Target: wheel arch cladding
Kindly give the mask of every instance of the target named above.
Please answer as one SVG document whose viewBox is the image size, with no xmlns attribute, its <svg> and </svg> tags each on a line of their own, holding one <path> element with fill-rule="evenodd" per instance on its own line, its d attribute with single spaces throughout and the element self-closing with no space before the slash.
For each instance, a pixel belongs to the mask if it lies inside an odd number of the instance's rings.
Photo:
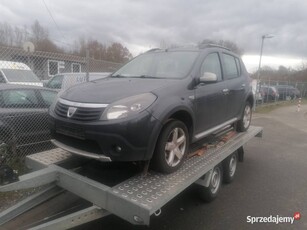
<svg viewBox="0 0 307 230">
<path fill-rule="evenodd" d="M 246 101 L 248 101 L 252 107 L 254 104 L 254 98 L 252 94 L 251 94 L 247 97 Z"/>
<path fill-rule="evenodd" d="M 192 117 L 187 111 L 183 110 L 180 110 L 175 112 L 171 115 L 170 116 L 168 120 L 173 119 L 178 120 L 184 123 L 186 126 L 188 130 L 189 134 L 189 138 L 190 142 L 192 139 L 191 139 L 193 135 L 193 121 Z"/>
</svg>

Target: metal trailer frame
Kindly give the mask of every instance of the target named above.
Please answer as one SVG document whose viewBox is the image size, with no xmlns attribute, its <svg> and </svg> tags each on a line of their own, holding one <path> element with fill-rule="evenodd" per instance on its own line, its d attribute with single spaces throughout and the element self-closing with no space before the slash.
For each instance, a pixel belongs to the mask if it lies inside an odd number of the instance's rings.
<svg viewBox="0 0 307 230">
<path fill-rule="evenodd" d="M 132 177 L 112 187 L 107 186 L 101 183 L 81 175 L 71 170 L 68 170 L 58 165 L 59 163 L 66 162 L 72 163 L 74 158 L 72 154 L 60 149 L 51 150 L 30 155 L 26 159 L 27 166 L 36 171 L 19 177 L 19 181 L 0 187 L 0 192 L 10 191 L 31 188 L 44 185 L 51 185 L 48 188 L 32 196 L 1 213 L 0 214 L 0 225 L 31 209 L 33 207 L 58 194 L 64 189 L 77 195 L 93 204 L 92 206 L 79 211 L 48 222 L 35 227 L 32 229 L 61 229 L 74 227 L 105 216 L 110 214 L 114 214 L 127 221 L 133 224 L 140 225 L 149 225 L 151 215 L 160 213 L 162 207 L 194 182 L 205 187 L 209 186 L 212 170 L 226 158 L 234 152 L 239 150 L 239 160 L 243 161 L 243 145 L 256 136 L 261 138 L 263 129 L 262 127 L 251 126 L 246 132 L 238 133 L 222 145 L 208 150 L 203 155 L 186 159 L 180 169 L 171 174 L 165 175 L 151 171 L 145 176 L 140 174 Z"/>
</svg>

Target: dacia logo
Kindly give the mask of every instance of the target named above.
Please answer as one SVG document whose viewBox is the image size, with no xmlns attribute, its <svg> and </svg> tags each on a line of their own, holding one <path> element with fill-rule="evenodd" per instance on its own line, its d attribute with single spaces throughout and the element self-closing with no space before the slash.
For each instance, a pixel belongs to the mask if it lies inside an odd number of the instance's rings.
<svg viewBox="0 0 307 230">
<path fill-rule="evenodd" d="M 73 116 L 77 109 L 76 107 L 69 107 L 67 111 L 67 117 L 70 118 Z"/>
</svg>

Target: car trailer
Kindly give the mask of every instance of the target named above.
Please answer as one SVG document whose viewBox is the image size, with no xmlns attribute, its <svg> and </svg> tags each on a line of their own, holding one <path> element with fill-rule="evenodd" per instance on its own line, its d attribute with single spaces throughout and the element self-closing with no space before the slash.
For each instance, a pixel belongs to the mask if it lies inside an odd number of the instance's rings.
<svg viewBox="0 0 307 230">
<path fill-rule="evenodd" d="M 10 221 L 14 221 L 18 216 L 27 212 L 31 212 L 32 208 L 42 204 L 46 201 L 52 199 L 57 196 L 63 191 L 68 191 L 87 201 L 90 205 L 80 210 L 68 214 L 64 212 L 63 215 L 49 221 L 40 222 L 35 226 L 31 225 L 31 229 L 65 229 L 70 228 L 113 214 L 135 225 L 150 225 L 150 216 L 161 214 L 161 208 L 180 193 L 192 184 L 197 183 L 202 190 L 205 199 L 209 200 L 215 198 L 221 179 L 221 169 L 221 165 L 228 159 L 231 167 L 232 160 L 238 160 L 242 162 L 244 154 L 243 145 L 256 136 L 261 138 L 263 127 L 251 126 L 246 132 L 238 133 L 234 132 L 226 141 L 224 131 L 224 141 L 220 142 L 212 148 L 207 148 L 204 154 L 196 154 L 196 156 L 188 157 L 180 168 L 176 172 L 167 175 L 151 171 L 147 173 L 138 173 L 111 186 L 78 172 L 83 167 L 81 162 L 86 158 L 81 158 L 59 148 L 26 156 L 26 165 L 34 171 L 19 177 L 19 181 L 7 184 L 0 187 L 0 192 L 12 191 L 43 186 L 43 190 L 29 197 L 6 210 L 0 213 L 0 226 Z M 231 168 L 226 168 L 230 173 L 227 179 L 230 180 L 233 173 Z M 192 153 L 199 151 L 200 147 L 197 148 Z M 231 158 L 236 154 L 237 158 Z"/>
</svg>

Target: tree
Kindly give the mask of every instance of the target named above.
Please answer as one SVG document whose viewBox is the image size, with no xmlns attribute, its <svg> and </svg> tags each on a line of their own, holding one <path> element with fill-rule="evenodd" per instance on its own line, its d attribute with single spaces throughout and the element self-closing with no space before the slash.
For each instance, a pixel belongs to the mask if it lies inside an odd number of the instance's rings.
<svg viewBox="0 0 307 230">
<path fill-rule="evenodd" d="M 14 43 L 14 35 L 12 27 L 7 23 L 5 21 L 4 23 L 0 23 L 0 45 L 5 45 L 12 46 Z"/>
<path fill-rule="evenodd" d="M 126 62 L 132 58 L 132 55 L 128 49 L 121 44 L 119 43 L 113 43 L 112 45 L 107 48 L 107 60 L 115 62 L 119 62 L 120 63 Z"/>
<path fill-rule="evenodd" d="M 48 29 L 47 29 L 40 25 L 40 24 L 37 19 L 31 26 L 31 35 L 30 39 L 33 43 L 35 47 L 35 49 L 39 51 L 54 52 L 62 52 L 64 51 L 60 48 L 53 42 L 49 39 L 49 34 Z"/>
</svg>

